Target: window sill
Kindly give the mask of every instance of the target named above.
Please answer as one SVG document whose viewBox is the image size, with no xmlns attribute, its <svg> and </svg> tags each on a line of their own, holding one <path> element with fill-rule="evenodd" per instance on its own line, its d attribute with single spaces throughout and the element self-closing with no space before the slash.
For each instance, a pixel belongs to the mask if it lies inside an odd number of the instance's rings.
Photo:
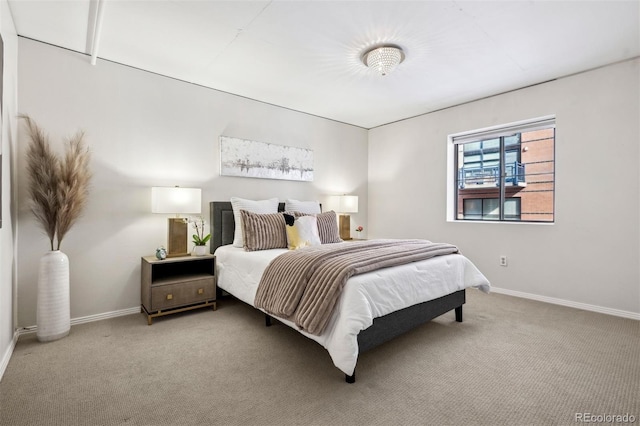
<svg viewBox="0 0 640 426">
<path fill-rule="evenodd" d="M 538 225 L 547 226 L 554 225 L 556 222 L 541 222 L 519 221 L 503 221 L 481 220 L 463 220 L 447 219 L 447 223 L 465 223 L 480 224 L 478 223 L 485 224 L 495 224 L 518 225 Z"/>
</svg>

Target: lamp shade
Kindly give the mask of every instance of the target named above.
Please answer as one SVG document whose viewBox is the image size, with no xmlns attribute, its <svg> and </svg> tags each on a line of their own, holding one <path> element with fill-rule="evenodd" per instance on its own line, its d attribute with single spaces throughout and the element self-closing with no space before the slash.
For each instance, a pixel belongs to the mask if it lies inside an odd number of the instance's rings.
<svg viewBox="0 0 640 426">
<path fill-rule="evenodd" d="M 358 196 L 347 195 L 343 195 L 338 197 L 338 204 L 337 211 L 340 213 L 358 213 Z"/>
<path fill-rule="evenodd" d="M 201 188 L 164 187 L 152 187 L 152 213 L 180 214 L 201 214 Z"/>
</svg>

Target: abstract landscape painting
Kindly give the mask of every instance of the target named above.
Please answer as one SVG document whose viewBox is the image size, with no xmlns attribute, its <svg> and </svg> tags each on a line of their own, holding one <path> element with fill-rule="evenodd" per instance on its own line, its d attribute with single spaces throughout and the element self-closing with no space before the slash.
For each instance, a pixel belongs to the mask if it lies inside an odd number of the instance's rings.
<svg viewBox="0 0 640 426">
<path fill-rule="evenodd" d="M 224 136 L 220 136 L 220 159 L 221 163 L 220 174 L 224 176 L 235 176 L 274 179 L 306 181 L 313 181 L 313 150 L 265 143 Z"/>
</svg>

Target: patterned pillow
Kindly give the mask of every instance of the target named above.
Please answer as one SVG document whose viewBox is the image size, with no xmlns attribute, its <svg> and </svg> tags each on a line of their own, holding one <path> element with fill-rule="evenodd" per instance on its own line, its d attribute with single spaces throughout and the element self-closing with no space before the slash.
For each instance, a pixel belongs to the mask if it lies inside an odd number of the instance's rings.
<svg viewBox="0 0 640 426">
<path fill-rule="evenodd" d="M 238 247 L 244 247 L 243 238 L 243 230 L 240 210 L 246 210 L 255 213 L 278 213 L 278 199 L 274 198 L 266 200 L 256 201 L 235 197 L 231 197 L 230 200 L 232 206 L 234 217 L 235 225 L 233 246 Z"/>
<path fill-rule="evenodd" d="M 285 221 L 283 214 L 279 213 L 258 214 L 250 212 L 246 210 L 240 210 L 241 217 L 244 234 L 244 240 L 243 242 L 245 251 L 253 251 L 280 248 L 287 248 L 287 238 Z"/>
<path fill-rule="evenodd" d="M 324 213 L 318 214 L 316 215 L 318 227 L 319 234 L 322 244 L 333 243 L 339 243 L 344 241 L 340 237 L 337 222 L 337 217 L 335 211 L 329 211 Z"/>
<path fill-rule="evenodd" d="M 283 214 L 286 224 L 286 231 L 289 250 L 294 250 L 299 248 L 321 244 L 320 238 L 318 232 L 317 220 L 315 216 L 301 216 L 297 218 L 295 216 L 288 214 Z"/>
</svg>

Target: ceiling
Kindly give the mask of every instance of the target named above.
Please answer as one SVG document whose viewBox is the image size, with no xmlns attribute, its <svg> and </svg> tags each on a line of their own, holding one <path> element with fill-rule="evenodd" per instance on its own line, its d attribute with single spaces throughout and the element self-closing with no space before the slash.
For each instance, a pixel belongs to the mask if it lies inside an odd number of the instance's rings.
<svg viewBox="0 0 640 426">
<path fill-rule="evenodd" d="M 366 128 L 370 128 L 455 105 L 558 78 L 640 55 L 640 5 L 639 1 L 538 1 L 450 1 L 261 1 L 59 0 L 8 0 L 18 35 L 87 54 L 87 63 L 97 57 L 96 67 L 104 59 L 264 102 Z M 387 76 L 378 75 L 361 62 L 362 52 L 380 44 L 393 44 L 402 47 L 407 58 Z"/>
</svg>

